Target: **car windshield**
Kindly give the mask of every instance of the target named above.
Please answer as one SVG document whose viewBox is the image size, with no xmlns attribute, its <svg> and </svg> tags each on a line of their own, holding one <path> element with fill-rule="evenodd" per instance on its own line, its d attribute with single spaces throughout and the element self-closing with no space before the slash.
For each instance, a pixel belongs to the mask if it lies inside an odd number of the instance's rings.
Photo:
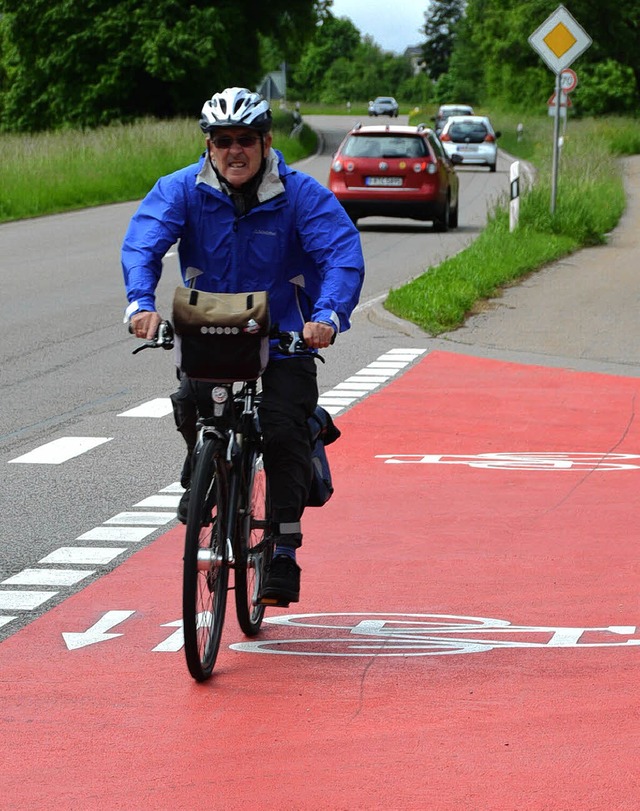
<svg viewBox="0 0 640 811">
<path fill-rule="evenodd" d="M 423 157 L 429 153 L 423 138 L 411 136 L 391 136 L 387 135 L 375 136 L 362 136 L 354 135 L 349 138 L 343 150 L 344 155 L 350 157 L 384 157 L 388 158 L 399 157 Z"/>
<path fill-rule="evenodd" d="M 479 143 L 485 140 L 488 133 L 487 127 L 482 122 L 461 122 L 457 123 L 453 123 L 450 128 L 448 133 L 452 141 L 468 141 L 472 143 Z"/>
<path fill-rule="evenodd" d="M 441 113 L 442 117 L 446 118 L 458 115 L 466 115 L 470 113 L 470 108 L 466 107 L 462 107 L 458 108 L 445 108 Z"/>
</svg>

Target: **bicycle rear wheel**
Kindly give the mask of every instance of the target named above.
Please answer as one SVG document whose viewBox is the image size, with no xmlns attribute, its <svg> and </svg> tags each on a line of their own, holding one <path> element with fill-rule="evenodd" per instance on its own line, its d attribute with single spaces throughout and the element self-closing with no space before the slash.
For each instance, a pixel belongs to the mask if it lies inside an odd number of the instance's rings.
<svg viewBox="0 0 640 811">
<path fill-rule="evenodd" d="M 240 531 L 237 535 L 241 548 L 236 551 L 235 596 L 237 618 L 242 631 L 248 636 L 255 636 L 260 629 L 266 607 L 257 603 L 266 567 L 271 559 L 271 545 L 267 536 L 268 494 L 262 454 L 254 449 L 250 454 L 247 470 L 245 513 Z"/>
<path fill-rule="evenodd" d="M 225 527 L 227 519 L 228 489 L 224 457 L 220 463 L 215 440 L 205 440 L 197 458 L 193 474 L 186 529 L 183 577 L 183 621 L 185 654 L 190 675 L 199 682 L 210 678 L 217 657 L 222 633 L 226 608 L 229 570 L 225 546 Z"/>
</svg>

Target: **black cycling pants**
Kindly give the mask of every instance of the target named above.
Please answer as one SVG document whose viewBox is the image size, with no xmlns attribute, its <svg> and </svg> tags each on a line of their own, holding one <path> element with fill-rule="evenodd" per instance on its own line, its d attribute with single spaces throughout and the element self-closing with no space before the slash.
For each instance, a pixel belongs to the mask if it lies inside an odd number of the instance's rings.
<svg viewBox="0 0 640 811">
<path fill-rule="evenodd" d="M 307 421 L 317 405 L 318 393 L 315 361 L 310 356 L 271 361 L 262 376 L 262 401 L 258 412 L 264 440 L 264 462 L 269 484 L 271 507 L 271 519 L 274 524 L 299 522 L 306 504 L 312 476 L 311 459 L 311 441 Z M 191 473 L 191 455 L 196 439 L 196 422 L 198 414 L 209 417 L 212 413 L 210 392 L 213 384 L 194 381 L 182 374 L 178 391 L 171 397 L 177 427 L 187 443 L 188 452 L 182 472 L 181 482 L 184 487 L 189 485 Z"/>
</svg>

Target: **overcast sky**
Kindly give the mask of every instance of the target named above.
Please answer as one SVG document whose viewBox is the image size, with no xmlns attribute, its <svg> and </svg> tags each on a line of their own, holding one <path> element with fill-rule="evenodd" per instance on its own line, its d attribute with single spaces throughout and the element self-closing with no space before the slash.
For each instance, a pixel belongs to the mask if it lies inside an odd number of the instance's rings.
<svg viewBox="0 0 640 811">
<path fill-rule="evenodd" d="M 385 50 L 402 54 L 407 47 L 421 44 L 425 36 L 419 32 L 425 21 L 425 13 L 429 5 L 429 0 L 367 0 L 333 0 L 332 12 L 335 17 L 349 17 L 363 35 L 370 34 L 378 45 Z"/>
</svg>

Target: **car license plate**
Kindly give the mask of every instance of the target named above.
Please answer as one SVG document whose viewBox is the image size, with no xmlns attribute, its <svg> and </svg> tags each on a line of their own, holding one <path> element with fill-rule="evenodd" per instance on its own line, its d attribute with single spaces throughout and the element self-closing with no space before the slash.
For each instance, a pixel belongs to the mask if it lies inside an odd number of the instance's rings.
<svg viewBox="0 0 640 811">
<path fill-rule="evenodd" d="M 476 152 L 478 151 L 478 147 L 477 145 L 469 144 L 465 144 L 467 145 L 462 145 L 458 146 L 458 151 L 461 152 Z"/>
<path fill-rule="evenodd" d="M 402 186 L 403 181 L 402 177 L 393 177 L 384 176 L 380 177 L 366 177 L 365 182 L 366 186 L 372 186 L 397 187 Z"/>
</svg>

